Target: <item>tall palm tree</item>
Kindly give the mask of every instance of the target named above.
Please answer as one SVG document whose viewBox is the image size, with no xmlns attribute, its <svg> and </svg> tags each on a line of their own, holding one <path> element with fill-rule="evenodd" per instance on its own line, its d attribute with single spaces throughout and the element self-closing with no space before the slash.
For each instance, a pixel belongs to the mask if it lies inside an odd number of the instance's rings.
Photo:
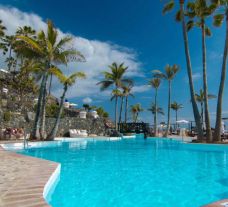
<svg viewBox="0 0 228 207">
<path fill-rule="evenodd" d="M 165 71 L 163 74 L 161 71 L 157 70 L 153 71 L 155 77 L 160 78 L 162 78 L 168 81 L 168 114 L 167 127 L 165 135 L 165 137 L 167 137 L 169 132 L 170 126 L 170 114 L 171 98 L 171 85 L 172 81 L 176 75 L 179 70 L 179 68 L 178 66 L 174 64 L 173 66 L 168 65 L 165 67 Z"/>
<path fill-rule="evenodd" d="M 36 139 L 40 138 L 44 138 L 45 124 L 45 111 L 47 92 L 47 85 L 48 77 L 51 73 L 49 71 L 54 68 L 57 69 L 57 64 L 63 64 L 67 65 L 68 62 L 78 60 L 84 59 L 83 55 L 78 51 L 72 48 L 69 49 L 67 46 L 72 42 L 72 37 L 67 36 L 60 39 L 58 39 L 58 32 L 51 21 L 47 21 L 47 32 L 41 31 L 38 34 L 36 39 L 27 36 L 19 35 L 17 37 L 18 41 L 23 41 L 24 43 L 23 54 L 31 58 L 32 57 L 38 60 L 43 63 L 42 74 L 42 78 L 38 100 L 36 113 L 34 125 L 31 135 L 32 138 Z"/>
<path fill-rule="evenodd" d="M 180 11 L 179 9 L 176 14 L 176 18 L 175 18 L 177 22 L 181 22 L 182 26 L 183 36 L 185 52 L 186 61 L 187 67 L 187 71 L 189 82 L 190 90 L 191 100 L 193 111 L 194 117 L 196 124 L 198 135 L 198 137 L 197 137 L 199 141 L 202 141 L 203 137 L 203 132 L 201 124 L 200 115 L 195 97 L 195 93 L 192 75 L 192 68 L 190 55 L 189 48 L 189 44 L 187 31 L 185 19 L 185 0 L 179 0 Z M 174 9 L 175 4 L 174 0 L 171 0 L 167 3 L 166 3 L 163 9 L 163 14 L 164 14 Z"/>
<path fill-rule="evenodd" d="M 133 97 L 135 96 L 131 93 L 133 87 L 133 83 L 133 82 L 126 85 L 122 86 L 123 92 L 125 99 L 125 115 L 124 122 L 127 123 L 128 115 L 128 99 L 130 96 Z"/>
<path fill-rule="evenodd" d="M 155 105 L 155 109 L 157 108 L 157 99 L 158 89 L 161 83 L 161 79 L 159 78 L 153 78 L 149 81 L 149 85 L 151 85 L 155 90 L 154 103 L 152 105 L 154 104 Z M 157 135 L 157 110 L 154 111 L 154 131 L 156 137 Z"/>
<path fill-rule="evenodd" d="M 154 117 L 154 127 L 155 125 L 154 130 L 155 128 L 154 133 L 155 138 L 157 135 L 157 115 L 159 114 L 164 115 L 164 113 L 163 109 L 153 102 L 148 110 L 149 111 L 151 111 Z"/>
<path fill-rule="evenodd" d="M 177 127 L 178 115 L 178 111 L 183 108 L 183 105 L 178 103 L 175 101 L 171 104 L 171 110 L 172 108 L 175 112 L 176 118 L 176 129 Z"/>
<path fill-rule="evenodd" d="M 210 120 L 209 112 L 208 97 L 208 91 L 207 76 L 206 55 L 206 35 L 211 37 L 211 32 L 209 28 L 206 25 L 206 19 L 211 16 L 211 15 L 214 11 L 216 7 L 215 4 L 212 4 L 208 5 L 207 0 L 197 0 L 193 2 L 188 2 L 187 6 L 188 10 L 187 14 L 190 18 L 190 19 L 187 24 L 187 27 L 188 31 L 194 27 L 195 26 L 199 27 L 201 28 L 202 42 L 202 54 L 203 74 L 203 81 L 204 101 L 205 114 L 206 130 L 206 137 L 208 142 L 212 142 L 212 136 Z"/>
<path fill-rule="evenodd" d="M 217 12 L 215 16 L 214 17 L 214 25 L 217 27 L 221 26 L 224 20 L 225 20 L 226 28 L 225 40 L 225 44 L 224 48 L 222 66 L 221 75 L 219 89 L 218 95 L 217 106 L 216 121 L 214 135 L 213 140 L 216 141 L 221 141 L 221 133 L 222 113 L 222 106 L 224 89 L 226 76 L 227 59 L 228 47 L 228 1 L 226 0 L 212 0 L 213 3 L 217 4 Z"/>
<path fill-rule="evenodd" d="M 201 114 L 202 128 L 204 128 L 204 99 L 205 101 L 204 96 L 204 91 L 201 89 L 199 93 L 200 94 L 195 94 L 196 99 L 197 101 L 200 105 L 201 110 Z M 217 97 L 216 96 L 211 94 L 208 94 L 208 99 L 212 99 Z"/>
<path fill-rule="evenodd" d="M 143 111 L 143 107 L 142 109 L 141 104 L 137 103 L 139 104 L 136 104 L 131 106 L 131 110 L 133 122 L 137 123 L 135 122 L 137 122 L 139 113 Z"/>
<path fill-rule="evenodd" d="M 73 85 L 75 83 L 76 79 L 81 78 L 81 79 L 86 77 L 84 73 L 80 72 L 78 72 L 74 73 L 69 76 L 68 77 L 63 74 L 60 72 L 58 72 L 54 71 L 54 74 L 58 77 L 60 81 L 63 85 L 64 86 L 63 93 L 61 97 L 61 99 L 58 114 L 53 128 L 49 136 L 48 135 L 48 140 L 53 140 L 56 136 L 58 129 L 62 112 L 63 110 L 64 102 L 66 93 L 69 87 Z"/>
<path fill-rule="evenodd" d="M 115 91 L 116 90 L 119 89 L 122 85 L 131 83 L 132 82 L 130 79 L 124 78 L 124 74 L 125 74 L 128 68 L 129 67 L 124 66 L 124 62 L 119 65 L 118 64 L 114 62 L 114 63 L 108 67 L 111 69 L 111 72 L 103 72 L 104 76 L 104 80 L 101 81 L 97 83 L 97 85 L 101 85 L 101 91 L 105 90 L 112 86 L 114 86 Z M 117 121 L 118 113 L 117 108 L 118 96 L 115 96 L 115 127 L 117 131 Z"/>
</svg>

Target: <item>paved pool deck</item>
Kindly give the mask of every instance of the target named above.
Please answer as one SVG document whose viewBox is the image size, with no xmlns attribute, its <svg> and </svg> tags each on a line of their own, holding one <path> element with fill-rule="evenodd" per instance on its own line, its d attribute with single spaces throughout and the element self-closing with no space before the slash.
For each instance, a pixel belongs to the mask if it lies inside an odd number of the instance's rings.
<svg viewBox="0 0 228 207">
<path fill-rule="evenodd" d="M 32 157 L 22 155 L 12 152 L 4 150 L 0 145 L 0 207 L 47 207 L 49 206 L 46 202 L 43 196 L 44 187 L 53 173 L 57 168 L 60 164 L 53 162 L 44 160 Z"/>
</svg>

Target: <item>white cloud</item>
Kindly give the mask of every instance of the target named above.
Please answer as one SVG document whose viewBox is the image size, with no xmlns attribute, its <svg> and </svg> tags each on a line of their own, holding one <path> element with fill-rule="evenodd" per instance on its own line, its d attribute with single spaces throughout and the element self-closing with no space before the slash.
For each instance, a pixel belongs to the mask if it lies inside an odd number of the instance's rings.
<svg viewBox="0 0 228 207">
<path fill-rule="evenodd" d="M 66 69 L 64 73 L 68 74 L 72 73 L 76 71 L 81 71 L 85 72 L 87 76 L 86 80 L 78 80 L 76 84 L 69 89 L 67 96 L 70 98 L 88 96 L 106 96 L 110 93 L 106 92 L 99 93 L 99 86 L 96 85 L 97 82 L 103 78 L 101 72 L 107 70 L 107 66 L 113 62 L 117 62 L 119 63 L 123 62 L 129 67 L 128 71 L 126 75 L 130 77 L 143 75 L 139 68 L 141 68 L 141 63 L 137 60 L 137 56 L 135 52 L 127 48 L 122 47 L 118 45 L 107 42 L 102 42 L 98 40 L 90 40 L 72 35 L 74 39 L 72 46 L 79 50 L 85 57 L 87 61 L 84 63 L 70 63 Z M 35 14 L 23 12 L 15 8 L 0 6 L 0 18 L 7 27 L 7 34 L 13 34 L 19 26 L 29 25 L 38 31 L 42 29 L 44 30 L 46 29 L 46 25 L 43 19 L 39 16 Z M 61 95 L 62 87 L 56 79 L 53 85 L 53 93 L 58 96 Z M 65 35 L 60 29 L 59 31 L 60 36 Z M 136 87 L 136 91 L 144 89 L 141 85 L 141 89 Z"/>
<path fill-rule="evenodd" d="M 202 78 L 202 76 L 198 71 L 197 73 L 193 73 L 192 75 L 193 81 L 194 81 L 198 80 Z"/>
<path fill-rule="evenodd" d="M 193 81 L 197 81 L 201 79 L 202 77 L 201 73 L 197 72 L 196 72 L 192 74 L 192 77 Z M 184 77 L 184 81 L 188 83 L 189 80 L 187 75 Z"/>
<path fill-rule="evenodd" d="M 139 93 L 147 91 L 151 89 L 152 88 L 148 85 L 142 85 L 138 86 L 134 86 L 132 89 L 132 92 L 135 93 Z"/>
<path fill-rule="evenodd" d="M 92 103 L 92 99 L 88 97 L 87 97 L 83 99 L 83 103 L 88 104 Z"/>
</svg>

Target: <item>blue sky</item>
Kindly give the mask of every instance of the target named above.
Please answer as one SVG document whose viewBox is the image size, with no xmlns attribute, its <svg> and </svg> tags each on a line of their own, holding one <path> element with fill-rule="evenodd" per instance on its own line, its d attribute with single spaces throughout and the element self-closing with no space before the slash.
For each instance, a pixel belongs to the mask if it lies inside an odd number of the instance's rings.
<svg viewBox="0 0 228 207">
<path fill-rule="evenodd" d="M 152 115 L 146 111 L 153 99 L 154 91 L 146 86 L 147 82 L 151 77 L 151 71 L 155 69 L 163 70 L 166 64 L 178 64 L 181 70 L 174 80 L 172 88 L 172 100 L 183 104 L 184 108 L 180 112 L 180 118 L 189 119 L 193 119 L 189 93 L 181 26 L 174 21 L 174 13 L 165 16 L 161 15 L 162 5 L 160 1 L 144 0 L 102 0 L 68 0 L 62 1 L 58 0 L 54 1 L 50 0 L 41 1 L 33 0 L 0 0 L 0 18 L 6 21 L 12 31 L 17 24 L 22 24 L 28 22 L 36 26 L 44 27 L 43 22 L 47 19 L 51 19 L 62 33 L 71 33 L 77 37 L 79 48 L 89 54 L 88 65 L 77 64 L 76 70 L 86 70 L 91 76 L 87 82 L 82 84 L 83 88 L 71 90 L 69 96 L 71 101 L 81 104 L 84 98 L 92 98 L 92 105 L 102 105 L 112 116 L 114 109 L 113 105 L 109 100 L 109 92 L 100 94 L 96 89 L 95 81 L 101 79 L 100 72 L 106 70 L 108 64 L 113 60 L 121 62 L 124 61 L 128 63 L 131 70 L 130 76 L 136 81 L 135 98 L 130 100 L 130 104 L 141 103 L 145 111 L 141 116 L 143 120 L 152 122 Z M 216 28 L 212 27 L 213 36 L 207 39 L 207 55 L 208 77 L 209 92 L 213 94 L 217 94 L 220 74 L 225 33 L 224 25 L 220 28 Z M 189 33 L 190 50 L 192 59 L 194 81 L 197 93 L 202 86 L 201 41 L 200 31 L 196 28 Z M 159 104 L 166 112 L 167 106 L 167 83 L 163 82 L 159 92 Z M 224 115 L 228 115 L 228 87 L 226 81 L 224 103 Z M 212 123 L 214 122 L 216 108 L 216 100 L 210 100 L 210 108 Z M 56 86 L 55 94 L 59 94 L 61 90 L 56 82 Z M 161 121 L 167 118 L 161 117 Z M 7 19 L 7 14 L 11 17 Z M 90 68 L 85 69 L 85 65 Z M 99 65 L 103 68 L 98 69 Z"/>
</svg>

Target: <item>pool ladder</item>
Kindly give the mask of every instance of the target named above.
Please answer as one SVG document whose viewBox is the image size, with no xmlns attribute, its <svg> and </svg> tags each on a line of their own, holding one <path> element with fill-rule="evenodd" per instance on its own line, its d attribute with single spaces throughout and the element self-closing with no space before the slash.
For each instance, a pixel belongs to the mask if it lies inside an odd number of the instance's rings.
<svg viewBox="0 0 228 207">
<path fill-rule="evenodd" d="M 24 149 L 28 148 L 28 142 L 29 134 L 24 134 L 24 140 L 23 145 L 24 143 Z"/>
</svg>

